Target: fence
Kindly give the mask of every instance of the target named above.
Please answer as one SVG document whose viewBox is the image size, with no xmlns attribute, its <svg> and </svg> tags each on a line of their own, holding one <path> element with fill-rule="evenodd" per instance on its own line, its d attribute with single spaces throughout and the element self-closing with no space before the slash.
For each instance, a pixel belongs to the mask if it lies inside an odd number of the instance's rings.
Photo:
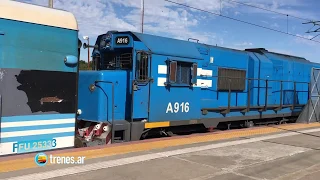
<svg viewBox="0 0 320 180">
<path fill-rule="evenodd" d="M 303 123 L 318 122 L 319 122 L 320 118 L 320 93 L 320 69 L 318 68 L 313 68 L 312 67 L 310 79 L 311 78 L 310 82 L 309 95 L 308 102 L 301 113 L 297 120 L 297 122 Z"/>
</svg>

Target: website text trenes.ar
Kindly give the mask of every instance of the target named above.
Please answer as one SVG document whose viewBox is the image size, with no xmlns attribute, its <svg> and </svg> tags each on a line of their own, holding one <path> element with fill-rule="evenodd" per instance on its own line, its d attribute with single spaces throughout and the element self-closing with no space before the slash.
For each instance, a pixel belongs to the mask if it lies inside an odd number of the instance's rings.
<svg viewBox="0 0 320 180">
<path fill-rule="evenodd" d="M 84 156 L 80 156 L 76 158 L 71 156 L 72 157 L 66 156 L 67 157 L 60 156 L 56 156 L 50 155 L 49 158 L 51 164 L 84 164 L 84 160 L 85 158 Z"/>
</svg>

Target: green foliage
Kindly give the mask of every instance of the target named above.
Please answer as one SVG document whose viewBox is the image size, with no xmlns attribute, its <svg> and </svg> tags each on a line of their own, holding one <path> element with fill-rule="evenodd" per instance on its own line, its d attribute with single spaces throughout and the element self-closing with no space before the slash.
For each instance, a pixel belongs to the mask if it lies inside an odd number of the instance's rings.
<svg viewBox="0 0 320 180">
<path fill-rule="evenodd" d="M 86 61 L 82 60 L 80 60 L 79 65 L 79 70 L 88 70 L 88 63 Z"/>
</svg>

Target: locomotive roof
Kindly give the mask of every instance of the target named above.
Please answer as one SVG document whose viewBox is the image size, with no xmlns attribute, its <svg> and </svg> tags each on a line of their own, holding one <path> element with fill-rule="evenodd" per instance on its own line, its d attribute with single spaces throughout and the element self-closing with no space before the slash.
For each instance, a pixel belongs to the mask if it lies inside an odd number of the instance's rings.
<svg viewBox="0 0 320 180">
<path fill-rule="evenodd" d="M 261 53 L 259 54 L 264 54 L 268 53 L 278 56 L 282 56 L 289 60 L 304 62 L 309 63 L 310 61 L 302 57 L 295 56 L 284 54 L 279 53 L 275 52 L 271 52 L 263 48 L 256 48 L 254 49 L 245 49 L 245 51 L 252 52 Z"/>
<path fill-rule="evenodd" d="M 145 44 L 152 52 L 162 54 L 166 54 L 175 56 L 188 57 L 198 59 L 203 59 L 203 58 L 195 45 L 197 43 L 177 39 L 164 37 L 155 35 L 145 34 L 129 31 L 122 32 L 114 31 L 112 32 L 121 33 L 130 33 L 132 34 L 145 43 Z M 201 45 L 207 46 L 209 48 L 222 48 L 227 50 L 236 51 L 241 53 L 252 52 L 263 54 L 271 54 L 279 57 L 279 55 L 281 59 L 286 58 L 284 59 L 289 60 L 301 62 L 310 63 L 310 61 L 302 57 L 295 56 L 284 54 L 269 51 L 263 48 L 257 48 L 241 50 L 224 47 L 219 46 L 215 46 L 201 43 Z M 164 46 L 160 44 L 162 44 L 167 44 Z"/>
<path fill-rule="evenodd" d="M 167 54 L 167 55 L 183 57 L 198 59 L 203 59 L 203 58 L 197 49 L 192 42 L 188 42 L 181 40 L 170 38 L 152 35 L 147 34 L 143 34 L 135 32 L 130 32 L 142 41 L 144 42 L 144 43 L 152 52 L 160 54 Z"/>
<path fill-rule="evenodd" d="M 49 8 L 35 5 L 8 0 L 0 0 L 0 18 L 13 20 L 31 23 L 50 26 L 63 28 L 75 30 L 78 30 L 78 27 L 76 19 L 72 13 L 66 11 Z"/>
</svg>

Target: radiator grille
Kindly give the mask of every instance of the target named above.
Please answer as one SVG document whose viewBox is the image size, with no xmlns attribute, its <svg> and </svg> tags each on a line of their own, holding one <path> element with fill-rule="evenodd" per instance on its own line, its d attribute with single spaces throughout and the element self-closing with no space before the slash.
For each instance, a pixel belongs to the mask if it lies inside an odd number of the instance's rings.
<svg viewBox="0 0 320 180">
<path fill-rule="evenodd" d="M 231 79 L 231 84 L 230 89 L 233 91 L 241 91 L 245 90 L 246 78 L 246 71 L 244 70 L 233 69 L 225 68 L 219 68 L 218 71 L 218 86 L 217 84 L 218 90 L 229 90 L 229 79 Z"/>
</svg>

